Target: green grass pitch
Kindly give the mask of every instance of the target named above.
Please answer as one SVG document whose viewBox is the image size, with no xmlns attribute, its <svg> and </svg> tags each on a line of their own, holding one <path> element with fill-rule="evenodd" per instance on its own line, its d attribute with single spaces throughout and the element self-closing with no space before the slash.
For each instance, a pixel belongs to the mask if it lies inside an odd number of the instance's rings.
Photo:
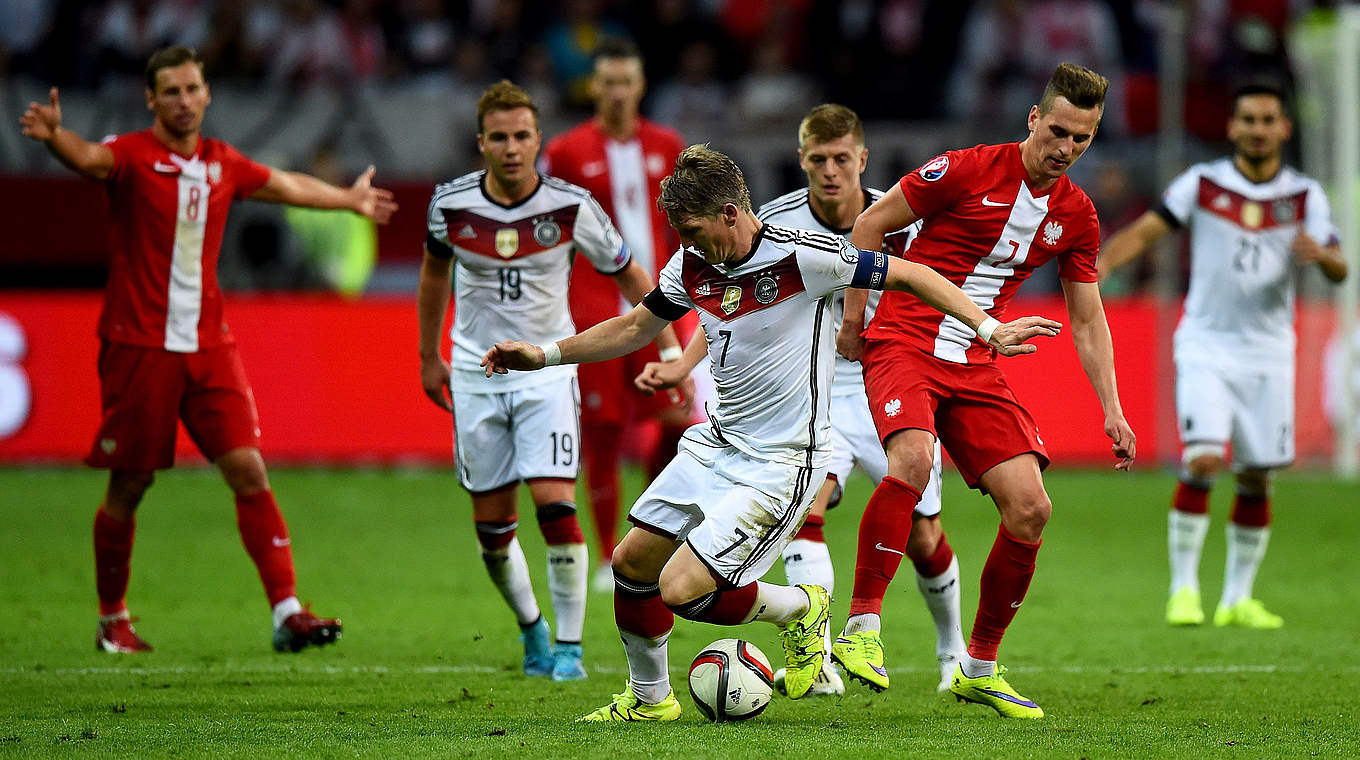
<svg viewBox="0 0 1360 760">
<path fill-rule="evenodd" d="M 1168 628 L 1162 621 L 1166 581 L 1165 514 L 1173 480 L 1166 473 L 1051 471 L 1046 481 L 1055 506 L 1031 592 L 1001 651 L 1015 686 L 1042 705 L 1050 717 L 1034 723 L 1005 722 L 989 710 L 935 694 L 934 633 L 906 563 L 885 604 L 886 655 L 893 689 L 877 696 L 852 683 L 844 699 L 776 700 L 761 718 L 744 724 L 711 725 L 690 702 L 683 675 L 692 656 L 708 641 L 731 635 L 752 639 L 777 663 L 781 652 L 772 626 L 722 629 L 678 620 L 671 642 L 672 673 L 685 713 L 678 724 L 586 727 L 571 722 L 620 690 L 626 672 L 608 595 L 591 594 L 585 640 L 590 679 L 562 685 L 521 675 L 514 622 L 484 575 L 471 526 L 469 503 L 449 471 L 275 470 L 273 484 L 292 528 L 301 597 L 345 621 L 345 638 L 334 647 L 281 656 L 269 648 L 269 615 L 256 576 L 239 542 L 228 492 L 213 471 L 163 472 L 140 511 L 130 603 L 156 653 L 122 658 L 93 651 L 95 607 L 90 540 L 93 511 L 103 485 L 103 473 L 82 470 L 0 469 L 0 756 L 193 757 L 877 758 L 1355 757 L 1360 756 L 1360 561 L 1356 553 L 1358 488 L 1317 474 L 1285 473 L 1275 489 L 1277 523 L 1256 591 L 1287 623 L 1279 632 Z M 945 485 L 944 524 L 962 565 L 965 629 L 971 622 L 980 567 L 995 535 L 996 517 L 990 502 L 949 476 Z M 870 485 L 857 475 L 826 527 L 838 574 L 832 628 L 839 631 L 848 603 L 858 514 Z M 1200 572 L 1207 604 L 1214 604 L 1221 585 L 1224 522 L 1232 489 L 1225 479 L 1213 495 L 1213 523 Z M 527 509 L 520 533 L 546 611 L 542 543 Z"/>
</svg>

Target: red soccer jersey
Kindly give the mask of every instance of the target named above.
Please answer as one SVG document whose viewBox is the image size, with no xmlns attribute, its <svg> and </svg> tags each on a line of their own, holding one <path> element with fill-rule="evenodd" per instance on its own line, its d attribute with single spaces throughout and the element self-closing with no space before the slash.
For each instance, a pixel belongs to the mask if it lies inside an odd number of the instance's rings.
<svg viewBox="0 0 1360 760">
<path fill-rule="evenodd" d="M 679 245 L 665 214 L 655 205 L 660 193 L 660 180 L 669 175 L 679 154 L 686 147 L 679 134 L 671 129 L 640 118 L 637 136 L 632 141 L 621 143 L 607 136 L 593 118 L 549 141 L 543 154 L 544 172 L 588 189 L 614 222 L 637 260 L 654 280 Z M 617 288 L 591 266 L 575 266 L 571 276 L 569 298 L 573 319 L 578 331 L 620 314 L 620 303 Z"/>
<path fill-rule="evenodd" d="M 1060 277 L 1069 281 L 1096 282 L 1096 258 L 1099 251 L 1099 224 L 1094 207 L 1088 196 L 1065 175 L 1045 192 L 1035 193 L 1023 165 L 1018 143 L 983 145 L 942 154 L 901 179 L 899 184 L 912 210 L 925 221 L 906 257 L 931 267 L 963 290 L 972 300 L 991 315 L 1004 321 L 1005 307 L 1019 286 L 1037 268 L 1057 257 Z M 865 338 L 900 341 L 941 359 L 958 363 L 983 363 L 993 361 L 993 351 L 962 322 L 943 315 L 912 295 L 885 291 Z"/>
<path fill-rule="evenodd" d="M 110 269 L 99 327 L 102 339 L 187 353 L 233 341 L 222 317 L 222 298 L 216 272 L 226 216 L 232 200 L 250 196 L 268 181 L 270 168 L 252 162 L 225 142 L 202 137 L 193 156 L 180 156 L 158 141 L 150 129 L 109 138 L 104 144 L 114 152 L 114 166 L 106 181 L 112 211 L 109 235 Z"/>
</svg>

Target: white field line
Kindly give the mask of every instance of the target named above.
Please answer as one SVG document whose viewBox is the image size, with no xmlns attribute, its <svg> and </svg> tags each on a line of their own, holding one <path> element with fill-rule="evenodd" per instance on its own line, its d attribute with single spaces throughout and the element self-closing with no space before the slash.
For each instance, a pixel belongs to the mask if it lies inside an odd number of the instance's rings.
<svg viewBox="0 0 1360 760">
<path fill-rule="evenodd" d="M 265 675 L 367 675 L 440 675 L 514 673 L 506 668 L 477 665 L 379 666 L 323 666 L 281 665 L 208 665 L 204 666 L 47 668 L 21 667 L 0 668 L 0 676 L 103 676 L 112 675 L 145 676 L 180 675 L 225 676 L 254 674 Z M 1052 667 L 1038 666 L 1016 668 L 1015 673 L 1117 676 L 1124 675 L 1203 675 L 1328 673 L 1333 674 L 1360 674 L 1360 665 L 1329 667 L 1322 664 L 1296 665 L 1245 664 L 1208 666 L 1150 665 L 1117 668 L 1073 665 Z M 606 675 L 626 675 L 626 669 L 620 665 L 590 665 L 589 671 Z M 905 667 L 891 670 L 896 674 L 936 674 L 936 668 Z M 687 669 L 681 665 L 671 665 L 670 672 L 683 674 Z"/>
</svg>

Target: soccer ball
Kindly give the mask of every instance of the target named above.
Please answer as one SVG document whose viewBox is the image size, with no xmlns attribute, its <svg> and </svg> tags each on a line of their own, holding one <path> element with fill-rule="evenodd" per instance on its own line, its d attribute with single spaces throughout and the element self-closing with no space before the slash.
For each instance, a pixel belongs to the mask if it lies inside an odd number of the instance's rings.
<svg viewBox="0 0 1360 760">
<path fill-rule="evenodd" d="M 768 659 L 760 649 L 748 641 L 728 638 L 716 641 L 704 648 L 694 659 L 690 667 L 688 682 L 693 701 L 708 718 L 715 722 L 746 720 L 760 715 L 771 701 L 773 676 Z"/>
</svg>

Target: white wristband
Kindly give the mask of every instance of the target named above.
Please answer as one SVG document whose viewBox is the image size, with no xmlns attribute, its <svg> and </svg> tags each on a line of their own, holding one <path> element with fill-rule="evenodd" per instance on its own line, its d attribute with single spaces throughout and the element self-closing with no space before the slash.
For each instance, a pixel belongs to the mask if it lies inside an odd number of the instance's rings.
<svg viewBox="0 0 1360 760">
<path fill-rule="evenodd" d="M 542 347 L 544 353 L 545 367 L 555 366 L 560 364 L 562 359 L 561 350 L 557 342 L 554 342 Z"/>
<path fill-rule="evenodd" d="M 994 330 L 1002 324 L 995 318 L 988 316 L 978 327 L 976 331 L 979 338 L 990 344 Z"/>
<path fill-rule="evenodd" d="M 678 360 L 684 356 L 684 349 L 678 346 L 670 346 L 659 349 L 659 357 L 661 361 L 666 362 Z"/>
</svg>

